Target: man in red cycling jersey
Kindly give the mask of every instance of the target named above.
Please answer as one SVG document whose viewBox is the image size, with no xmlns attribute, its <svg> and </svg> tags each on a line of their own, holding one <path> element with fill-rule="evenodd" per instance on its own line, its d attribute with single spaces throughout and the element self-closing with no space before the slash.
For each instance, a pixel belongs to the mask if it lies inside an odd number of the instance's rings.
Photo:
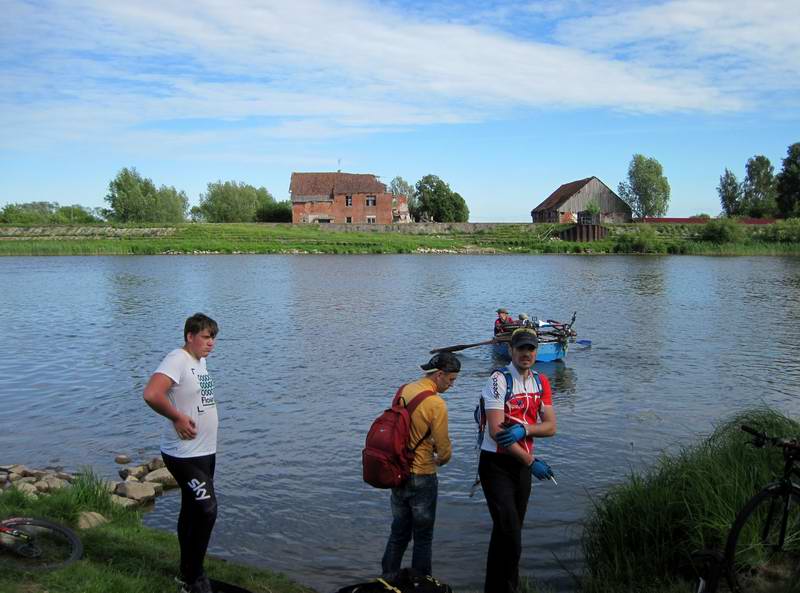
<svg viewBox="0 0 800 593">
<path fill-rule="evenodd" d="M 534 459 L 534 437 L 550 437 L 556 434 L 556 415 L 552 404 L 551 389 L 547 377 L 533 373 L 531 369 L 535 361 L 538 344 L 537 334 L 530 328 L 521 328 L 514 331 L 510 341 L 512 362 L 505 368 L 493 372 L 482 392 L 486 414 L 487 429 L 482 441 L 479 465 L 479 476 L 492 519 L 493 525 L 487 560 L 484 593 L 517 593 L 519 578 L 519 562 L 521 554 L 521 532 L 531 490 L 531 481 Z M 513 384 L 508 399 L 506 373 L 511 377 Z"/>
</svg>

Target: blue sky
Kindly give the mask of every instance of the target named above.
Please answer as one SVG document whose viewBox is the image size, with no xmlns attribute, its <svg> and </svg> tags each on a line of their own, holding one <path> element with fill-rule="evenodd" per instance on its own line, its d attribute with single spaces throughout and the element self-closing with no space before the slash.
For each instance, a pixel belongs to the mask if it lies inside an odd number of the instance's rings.
<svg viewBox="0 0 800 593">
<path fill-rule="evenodd" d="M 726 166 L 742 178 L 747 158 L 766 154 L 778 171 L 789 144 L 800 141 L 800 14 L 795 0 L 540 1 L 262 0 L 141 0 L 135 3 L 77 0 L 4 0 L 0 43 L 0 204 L 43 200 L 102 207 L 109 182 L 122 167 L 134 167 L 155 182 L 185 190 L 193 205 L 210 182 L 230 179 L 268 188 L 277 199 L 286 199 L 292 171 L 342 171 L 378 174 L 386 184 L 397 174 L 412 183 L 428 173 L 439 175 L 467 200 L 473 221 L 527 221 L 531 210 L 562 183 L 596 175 L 614 190 L 625 177 L 633 153 L 658 158 L 672 187 L 669 216 L 720 213 L 716 186 Z"/>
</svg>

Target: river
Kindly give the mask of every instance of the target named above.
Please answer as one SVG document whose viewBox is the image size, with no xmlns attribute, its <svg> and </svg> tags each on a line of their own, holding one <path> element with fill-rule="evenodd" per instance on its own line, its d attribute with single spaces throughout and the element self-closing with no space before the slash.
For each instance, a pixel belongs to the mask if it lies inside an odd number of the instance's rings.
<svg viewBox="0 0 800 593">
<path fill-rule="evenodd" d="M 182 344 L 182 320 L 199 310 L 218 320 L 222 332 L 207 364 L 216 384 L 220 423 L 216 487 L 221 507 L 210 550 L 214 554 L 281 571 L 323 592 L 378 575 L 390 519 L 388 494 L 362 483 L 359 459 L 367 429 L 401 384 L 417 378 L 431 348 L 488 339 L 498 305 L 534 316 L 566 320 L 577 310 L 576 331 L 593 346 L 570 351 L 567 362 L 536 365 L 553 382 L 559 434 L 538 443 L 537 454 L 551 463 L 559 483 L 535 483 L 523 536 L 522 573 L 550 583 L 556 591 L 572 591 L 570 572 L 580 572 L 580 525 L 592 501 L 635 469 L 650 467 L 660 455 L 703 438 L 734 411 L 767 405 L 800 416 L 800 372 L 796 344 L 800 329 L 800 259 L 771 257 L 523 256 L 212 256 L 0 258 L 0 317 L 6 333 L 6 356 L 0 358 L 0 463 L 60 465 L 73 470 L 89 464 L 103 477 L 115 476 L 114 453 L 125 452 L 142 461 L 158 454 L 159 421 L 140 399 L 143 386 L 166 352 Z M 461 376 L 447 394 L 454 456 L 440 472 L 440 494 L 434 542 L 434 573 L 457 590 L 481 589 L 491 522 L 481 492 L 469 497 L 476 467 L 472 413 L 481 387 L 495 364 L 489 346 L 463 351 Z M 174 491 L 161 498 L 144 520 L 150 526 L 173 530 L 180 498 Z"/>
</svg>

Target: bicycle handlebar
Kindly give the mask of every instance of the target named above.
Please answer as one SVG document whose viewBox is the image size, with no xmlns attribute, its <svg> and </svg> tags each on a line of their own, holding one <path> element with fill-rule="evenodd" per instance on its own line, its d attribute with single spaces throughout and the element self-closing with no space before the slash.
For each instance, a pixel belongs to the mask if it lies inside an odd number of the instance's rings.
<svg viewBox="0 0 800 593">
<path fill-rule="evenodd" d="M 762 432 L 760 432 L 747 425 L 741 425 L 741 430 L 750 434 L 754 436 L 761 437 L 765 437 L 766 435 Z"/>
<path fill-rule="evenodd" d="M 773 446 L 781 447 L 785 449 L 792 449 L 800 452 L 800 441 L 796 440 L 780 438 L 769 436 L 764 431 L 759 431 L 747 425 L 741 425 L 739 429 L 757 438 L 752 444 L 757 447 L 763 447 L 768 443 Z"/>
</svg>

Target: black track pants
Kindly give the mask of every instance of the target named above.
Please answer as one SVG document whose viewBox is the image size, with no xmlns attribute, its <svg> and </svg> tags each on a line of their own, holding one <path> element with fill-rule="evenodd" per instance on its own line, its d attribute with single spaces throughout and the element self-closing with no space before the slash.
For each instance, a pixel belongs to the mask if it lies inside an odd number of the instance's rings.
<svg viewBox="0 0 800 593">
<path fill-rule="evenodd" d="M 479 476 L 493 523 L 486 568 L 485 593 L 517 593 L 519 582 L 519 562 L 521 554 L 521 532 L 531 490 L 531 470 L 510 455 L 492 453 L 482 450 L 479 463 Z"/>
<path fill-rule="evenodd" d="M 180 458 L 170 456 L 162 452 L 162 457 L 168 470 L 172 473 L 181 489 L 182 500 L 177 529 L 181 555 L 180 564 L 180 572 L 184 580 L 191 583 L 203 574 L 203 562 L 217 515 L 217 501 L 214 489 L 213 480 L 215 465 L 215 454 L 200 457 Z"/>
</svg>

